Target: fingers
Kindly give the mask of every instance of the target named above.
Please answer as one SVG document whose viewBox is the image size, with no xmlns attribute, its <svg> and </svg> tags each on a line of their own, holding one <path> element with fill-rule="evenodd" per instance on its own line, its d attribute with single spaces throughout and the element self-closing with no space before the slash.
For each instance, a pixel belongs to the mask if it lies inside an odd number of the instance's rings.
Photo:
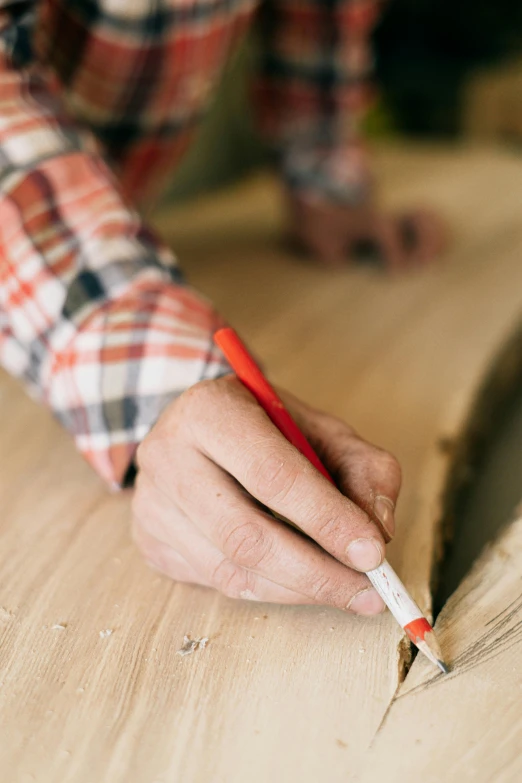
<svg viewBox="0 0 522 783">
<path fill-rule="evenodd" d="M 362 572 L 373 570 L 383 561 L 385 544 L 393 531 L 393 507 L 400 487 L 400 472 L 393 457 L 363 441 L 345 424 L 295 401 L 289 407 L 339 483 L 342 493 L 314 469 L 312 465 L 282 436 L 252 396 L 234 376 L 198 384 L 183 395 L 166 412 L 138 450 L 139 475 L 133 503 L 138 542 L 148 559 L 174 578 L 209 585 L 230 596 L 295 603 L 320 603 L 363 614 L 373 614 L 383 609 L 383 604 Z M 266 507 L 296 524 L 310 539 L 267 514 Z"/>
<path fill-rule="evenodd" d="M 332 476 L 340 490 L 365 511 L 381 528 L 387 543 L 393 537 L 395 530 L 394 511 L 401 485 L 401 468 L 394 456 L 362 439 L 353 429 L 337 418 L 320 412 L 310 407 L 287 392 L 282 392 L 285 403 Z"/>
<path fill-rule="evenodd" d="M 148 552 L 148 564 L 176 581 L 193 583 L 217 589 L 227 596 L 232 598 L 282 604 L 301 605 L 314 603 L 306 597 L 293 592 L 260 577 L 255 576 L 251 577 L 244 569 L 235 568 L 232 563 L 222 557 L 215 569 L 217 575 L 214 584 L 204 579 L 171 547 L 147 533 L 142 533 L 137 539 L 138 545 L 144 555 Z M 188 574 L 190 578 L 183 578 L 184 573 Z"/>
<path fill-rule="evenodd" d="M 211 574 L 210 581 L 227 595 L 251 591 L 258 597 L 257 575 L 306 598 L 307 602 L 326 604 L 342 609 L 360 610 L 358 606 L 351 606 L 356 594 L 369 588 L 369 582 L 364 575 L 346 568 L 314 543 L 256 507 L 252 502 L 222 470 L 210 462 L 205 468 L 205 492 L 172 498 L 178 502 L 186 520 L 193 521 L 195 526 L 176 518 L 176 532 L 181 553 L 189 559 L 191 551 L 198 551 L 198 567 Z M 172 540 L 169 536 L 168 508 L 172 508 L 172 499 L 165 497 L 163 501 L 165 512 L 153 532 L 159 538 Z M 373 592 L 365 598 L 369 606 L 362 606 L 363 613 L 383 609 Z M 204 470 L 197 463 L 206 459 L 195 452 L 191 457 L 190 468 L 196 474 Z M 246 572 L 250 580 L 244 584 L 241 579 L 245 579 Z M 236 570 L 230 575 L 230 562 Z M 238 580 L 239 584 L 229 584 L 229 580 Z M 228 564 L 222 565 L 222 560 L 226 560 Z"/>
<path fill-rule="evenodd" d="M 424 265 L 431 262 L 445 250 L 449 242 L 448 227 L 440 215 L 428 209 L 419 209 L 403 215 L 399 219 L 402 226 L 404 241 L 412 258 L 412 263 L 416 265 Z"/>
<path fill-rule="evenodd" d="M 134 538 L 147 560 L 164 573 L 179 581 L 191 581 L 214 587 L 229 597 L 272 602 L 299 604 L 325 603 L 362 614 L 373 614 L 383 609 L 382 603 L 363 576 L 345 569 L 312 544 L 255 509 L 246 497 L 240 495 L 228 519 L 228 494 L 218 522 L 213 504 L 205 505 L 205 499 L 213 496 L 213 482 L 196 509 L 201 525 L 210 538 L 191 522 L 185 514 L 178 510 L 173 513 L 172 503 L 165 496 L 148 492 L 142 481 L 139 490 L 142 500 L 135 504 Z M 286 547 L 285 532 L 298 538 L 300 546 L 295 550 L 295 542 Z M 141 521 L 141 502 L 148 507 L 146 529 Z M 275 554 L 265 566 L 263 553 L 272 550 Z M 302 556 L 303 550 L 315 551 L 315 557 Z M 256 563 L 258 568 L 248 568 L 249 563 Z M 302 584 L 304 589 L 292 589 Z M 332 561 L 325 567 L 326 560 Z"/>
<path fill-rule="evenodd" d="M 446 248 L 448 233 L 444 221 L 437 213 L 427 209 L 419 209 L 397 216 L 380 210 L 372 202 L 356 205 L 346 205 L 324 201 L 313 201 L 290 193 L 289 201 L 292 235 L 296 243 L 310 253 L 324 265 L 333 268 L 344 267 L 361 257 L 363 250 L 373 258 L 376 250 L 380 261 L 390 272 L 399 272 L 421 267 L 434 260 Z"/>
<path fill-rule="evenodd" d="M 376 215 L 374 221 L 372 228 L 372 232 L 373 238 L 379 248 L 381 256 L 388 270 L 395 273 L 403 271 L 409 266 L 409 253 L 405 246 L 399 222 L 387 215 Z"/>
<path fill-rule="evenodd" d="M 352 429 L 336 418 L 322 414 L 306 407 L 294 398 L 291 406 L 299 410 L 300 426 L 332 475 L 341 491 L 367 513 L 369 517 L 379 524 L 387 543 L 393 537 L 395 530 L 394 512 L 401 485 L 401 471 L 399 463 L 391 454 L 361 439 Z"/>
<path fill-rule="evenodd" d="M 370 220 L 363 222 L 355 229 L 348 227 L 348 248 L 352 250 L 365 240 L 374 243 L 386 268 L 393 273 L 401 272 L 424 266 L 434 260 L 446 248 L 448 241 L 447 229 L 443 220 L 437 214 L 427 210 L 417 210 L 398 216 L 375 212 Z"/>
<path fill-rule="evenodd" d="M 193 430 L 201 451 L 233 477 L 257 500 L 291 521 L 304 531 L 337 560 L 360 571 L 375 569 L 384 560 L 384 539 L 380 531 L 360 507 L 342 494 L 322 476 L 316 470 L 281 434 L 269 420 L 252 396 L 233 378 L 223 379 L 234 392 L 234 426 L 210 400 L 200 410 L 198 421 L 193 423 Z"/>
<path fill-rule="evenodd" d="M 156 538 L 135 522 L 133 526 L 133 539 L 149 567 L 166 575 L 178 582 L 197 584 L 210 587 L 210 583 L 204 578 L 202 574 L 191 566 L 175 549 Z"/>
<path fill-rule="evenodd" d="M 392 273 L 398 273 L 410 270 L 423 265 L 432 260 L 437 252 L 438 246 L 435 241 L 436 235 L 428 218 L 420 214 L 415 213 L 398 217 L 386 214 L 376 214 L 370 228 L 370 235 L 377 246 L 384 266 Z"/>
<path fill-rule="evenodd" d="M 345 218 L 345 211 L 339 206 L 318 201 L 313 203 L 298 197 L 290 196 L 289 203 L 291 219 L 290 236 L 294 246 L 317 259 L 322 265 L 331 269 L 338 269 L 346 266 L 349 259 L 347 252 Z"/>
</svg>

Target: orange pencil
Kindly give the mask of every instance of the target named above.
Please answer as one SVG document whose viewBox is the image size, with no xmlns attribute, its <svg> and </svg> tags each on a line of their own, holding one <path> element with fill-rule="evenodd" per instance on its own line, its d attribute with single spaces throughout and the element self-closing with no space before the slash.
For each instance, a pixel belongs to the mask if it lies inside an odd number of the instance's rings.
<svg viewBox="0 0 522 783">
<path fill-rule="evenodd" d="M 222 351 L 238 378 L 253 395 L 275 425 L 286 438 L 293 445 L 308 459 L 325 478 L 334 484 L 332 478 L 273 388 L 269 383 L 237 334 L 232 328 L 226 327 L 217 331 L 214 336 L 215 341 Z M 369 579 L 409 638 L 428 659 L 440 668 L 443 673 L 449 672 L 432 627 L 399 578 L 388 562 L 385 559 L 379 567 L 366 573 Z"/>
</svg>

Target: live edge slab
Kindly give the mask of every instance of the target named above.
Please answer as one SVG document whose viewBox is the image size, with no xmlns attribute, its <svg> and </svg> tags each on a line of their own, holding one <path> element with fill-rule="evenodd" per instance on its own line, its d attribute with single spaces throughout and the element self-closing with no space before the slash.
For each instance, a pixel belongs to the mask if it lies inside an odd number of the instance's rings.
<svg viewBox="0 0 522 783">
<path fill-rule="evenodd" d="M 392 617 L 362 620 L 326 608 L 291 608 L 228 600 L 206 589 L 175 584 L 146 568 L 129 537 L 129 493 L 111 494 L 75 453 L 70 440 L 45 410 L 27 398 L 16 381 L 0 375 L 0 778 L 3 783 L 166 783 L 343 783 L 356 773 L 371 781 L 373 753 L 384 770 L 385 753 L 399 764 L 402 748 L 392 731 L 393 717 L 408 700 L 394 697 L 425 682 L 436 713 L 424 725 L 427 737 L 452 708 L 451 678 L 445 687 L 417 661 L 406 675 L 410 651 Z M 396 453 L 404 469 L 404 486 L 398 511 L 398 531 L 388 556 L 421 607 L 430 614 L 432 577 L 440 554 L 441 522 L 460 455 L 486 392 L 490 398 L 516 378 L 522 299 L 522 160 L 497 150 L 396 149 L 379 151 L 376 159 L 385 201 L 395 207 L 423 202 L 442 210 L 452 225 L 452 246 L 439 265 L 409 277 L 390 279 L 368 267 L 330 273 L 294 257 L 281 240 L 281 212 L 276 182 L 266 175 L 183 208 L 163 210 L 154 221 L 179 256 L 191 282 L 210 297 L 263 361 L 270 379 L 353 424 L 367 438 Z M 186 635 L 209 638 L 208 645 L 185 657 L 176 654 Z M 466 650 L 460 629 L 453 626 L 449 654 Z M 477 611 L 470 620 L 478 640 L 486 614 Z M 488 781 L 478 764 L 474 781 Z"/>
<path fill-rule="evenodd" d="M 383 779 L 390 783 L 418 780 L 428 783 L 466 783 L 491 781 L 495 783 L 516 783 L 522 779 L 522 712 L 520 708 L 522 693 L 522 521 L 520 508 L 517 518 L 485 552 L 447 603 L 437 621 L 437 633 L 453 661 L 453 671 L 448 677 L 439 676 L 418 657 L 398 691 L 369 752 L 363 757 L 363 770 L 352 778 L 360 783 L 370 783 Z"/>
</svg>

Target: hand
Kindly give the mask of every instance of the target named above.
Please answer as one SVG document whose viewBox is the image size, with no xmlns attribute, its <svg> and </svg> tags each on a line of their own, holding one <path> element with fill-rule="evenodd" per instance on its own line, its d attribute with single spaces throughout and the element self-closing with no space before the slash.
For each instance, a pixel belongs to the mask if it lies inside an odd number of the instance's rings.
<svg viewBox="0 0 522 783">
<path fill-rule="evenodd" d="M 400 488 L 400 468 L 393 457 L 360 439 L 351 428 L 333 417 L 314 410 L 287 394 L 284 401 L 342 489 L 338 491 L 281 435 L 252 396 L 233 375 L 193 386 L 170 405 L 137 451 L 139 470 L 133 504 L 133 531 L 135 541 L 149 563 L 175 580 L 214 587 L 229 597 L 290 604 L 326 604 L 367 616 L 381 612 L 385 606 L 363 572 L 379 566 L 384 557 L 385 542 L 394 532 L 393 508 Z M 266 506 L 298 525 L 311 539 L 266 512 Z"/>
<path fill-rule="evenodd" d="M 355 207 L 323 202 L 313 202 L 290 194 L 290 235 L 300 248 L 311 254 L 327 267 L 344 267 L 356 259 L 358 251 L 369 248 L 373 254 L 377 253 L 380 263 L 391 272 L 400 272 L 425 266 L 434 260 L 447 246 L 447 228 L 444 222 L 436 213 L 426 209 L 420 209 L 400 215 L 386 214 L 370 205 Z"/>
</svg>

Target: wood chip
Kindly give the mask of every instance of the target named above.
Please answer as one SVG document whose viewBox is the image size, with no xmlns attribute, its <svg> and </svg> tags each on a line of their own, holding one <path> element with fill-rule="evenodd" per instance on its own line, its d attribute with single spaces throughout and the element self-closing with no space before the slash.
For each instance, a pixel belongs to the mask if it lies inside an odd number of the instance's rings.
<svg viewBox="0 0 522 783">
<path fill-rule="evenodd" d="M 184 635 L 183 645 L 177 652 L 178 655 L 184 656 L 189 655 L 195 652 L 196 650 L 205 648 L 209 640 L 208 636 L 197 639 L 191 639 L 189 635 Z"/>
</svg>

